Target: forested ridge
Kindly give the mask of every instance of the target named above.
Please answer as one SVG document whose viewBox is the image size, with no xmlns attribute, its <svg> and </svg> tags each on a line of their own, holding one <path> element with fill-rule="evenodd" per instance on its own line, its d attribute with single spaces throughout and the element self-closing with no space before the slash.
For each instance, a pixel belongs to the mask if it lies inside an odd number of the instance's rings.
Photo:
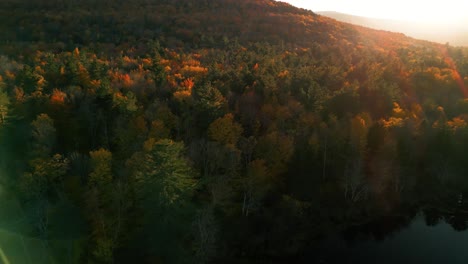
<svg viewBox="0 0 468 264">
<path fill-rule="evenodd" d="M 422 210 L 429 224 L 445 218 L 457 231 L 467 229 L 467 212 L 460 207 L 460 194 L 468 194 L 468 126 L 468 49 L 417 40 L 398 34 L 345 24 L 284 3 L 267 0 L 82 0 L 1 0 L 0 5 L 0 231 L 0 249 L 11 263 L 291 263 L 320 260 L 320 240 L 340 232 L 353 239 L 353 228 L 384 217 L 399 220 L 389 223 L 395 231 L 411 221 L 403 215 L 413 215 Z M 378 228 L 368 236 L 381 237 Z"/>
</svg>

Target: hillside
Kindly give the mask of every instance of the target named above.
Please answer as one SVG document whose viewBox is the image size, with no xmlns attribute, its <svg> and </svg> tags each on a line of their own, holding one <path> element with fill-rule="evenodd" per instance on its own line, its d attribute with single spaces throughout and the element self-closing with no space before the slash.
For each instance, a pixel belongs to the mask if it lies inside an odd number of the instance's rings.
<svg viewBox="0 0 468 264">
<path fill-rule="evenodd" d="M 386 235 L 408 224 L 418 211 L 430 209 L 437 219 L 450 219 L 453 228 L 467 229 L 450 213 L 458 209 L 455 197 L 468 191 L 466 148 L 468 144 L 468 49 L 413 39 L 400 34 L 354 26 L 279 2 L 267 0 L 5 0 L 0 2 L 0 201 L 0 237 L 2 254 L 11 261 L 45 263 L 165 263 L 317 263 L 344 256 L 319 246 L 324 241 L 381 218 L 406 215 L 386 226 Z M 377 226 L 355 236 L 369 238 L 383 233 Z"/>
<path fill-rule="evenodd" d="M 447 25 L 437 25 L 425 23 L 420 23 L 404 21 L 372 18 L 357 16 L 335 12 L 328 12 L 324 11 L 318 13 L 321 15 L 336 19 L 336 20 L 353 24 L 381 30 L 385 30 L 393 32 L 400 32 L 412 37 L 440 43 L 449 43 L 456 46 L 468 46 L 468 28 L 465 23 L 461 23 L 459 26 Z"/>
<path fill-rule="evenodd" d="M 175 48 L 188 47 L 186 48 L 209 47 L 216 43 L 222 43 L 224 38 L 231 39 L 236 38 L 241 44 L 265 41 L 273 45 L 286 44 L 297 46 L 309 46 L 313 43 L 326 44 L 349 41 L 354 44 L 360 44 L 360 36 L 363 30 L 317 15 L 309 11 L 294 8 L 288 4 L 266 0 L 247 0 L 239 2 L 233 0 L 181 1 L 142 0 L 130 1 L 69 1 L 60 0 L 44 1 L 7 0 L 0 3 L 2 19 L 1 29 L 3 33 L 0 40 L 3 43 L 7 42 L 45 44 L 59 48 L 73 49 L 76 45 L 87 46 L 98 44 L 114 46 L 157 39 L 166 47 Z M 407 38 L 395 35 L 386 35 L 387 39 L 398 42 L 393 44 L 406 44 Z"/>
</svg>

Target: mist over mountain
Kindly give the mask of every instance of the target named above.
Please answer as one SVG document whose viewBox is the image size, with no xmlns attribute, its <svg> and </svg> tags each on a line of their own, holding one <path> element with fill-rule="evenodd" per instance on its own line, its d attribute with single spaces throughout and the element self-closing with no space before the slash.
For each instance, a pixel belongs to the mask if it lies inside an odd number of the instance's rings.
<svg viewBox="0 0 468 264">
<path fill-rule="evenodd" d="M 458 25 L 440 24 L 440 25 L 429 23 L 384 19 L 373 18 L 353 15 L 330 11 L 322 11 L 316 13 L 333 18 L 339 21 L 381 30 L 385 30 L 395 32 L 400 32 L 412 37 L 436 42 L 445 44 L 446 43 L 457 46 L 468 46 L 468 20 L 462 22 Z"/>
</svg>

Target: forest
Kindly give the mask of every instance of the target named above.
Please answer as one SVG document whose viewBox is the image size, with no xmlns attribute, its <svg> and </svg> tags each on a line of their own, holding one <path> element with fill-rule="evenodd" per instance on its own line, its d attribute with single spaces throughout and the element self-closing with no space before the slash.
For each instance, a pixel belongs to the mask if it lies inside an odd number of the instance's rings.
<svg viewBox="0 0 468 264">
<path fill-rule="evenodd" d="M 292 263 L 317 260 L 320 241 L 330 235 L 341 234 L 353 240 L 356 227 L 373 223 L 380 218 L 390 219 L 388 229 L 396 231 L 407 225 L 418 212 L 423 212 L 428 225 L 445 219 L 455 230 L 467 230 L 468 211 L 460 205 L 459 195 L 468 195 L 468 82 L 468 49 L 413 39 L 401 34 L 374 30 L 339 22 L 284 3 L 266 0 L 1 0 L 0 5 L 0 205 L 0 259 L 6 263 Z M 380 237 L 386 235 L 369 228 L 365 236 Z"/>
</svg>

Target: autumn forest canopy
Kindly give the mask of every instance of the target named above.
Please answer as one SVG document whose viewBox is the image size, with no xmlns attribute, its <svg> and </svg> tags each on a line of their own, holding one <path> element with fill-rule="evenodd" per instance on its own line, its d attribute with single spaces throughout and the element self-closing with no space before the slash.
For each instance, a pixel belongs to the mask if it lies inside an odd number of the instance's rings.
<svg viewBox="0 0 468 264">
<path fill-rule="evenodd" d="M 430 225 L 444 218 L 456 230 L 467 230 L 467 212 L 460 209 L 459 196 L 468 193 L 468 82 L 468 49 L 417 40 L 398 34 L 345 24 L 284 3 L 267 0 L 1 0 L 0 5 L 0 250 L 10 263 L 283 263 L 318 260 L 320 241 L 330 235 L 346 233 L 352 239 L 349 230 L 384 217 L 401 219 L 389 229 L 397 231 L 407 224 L 421 211 Z M 365 236 L 380 236 L 371 229 Z"/>
</svg>

